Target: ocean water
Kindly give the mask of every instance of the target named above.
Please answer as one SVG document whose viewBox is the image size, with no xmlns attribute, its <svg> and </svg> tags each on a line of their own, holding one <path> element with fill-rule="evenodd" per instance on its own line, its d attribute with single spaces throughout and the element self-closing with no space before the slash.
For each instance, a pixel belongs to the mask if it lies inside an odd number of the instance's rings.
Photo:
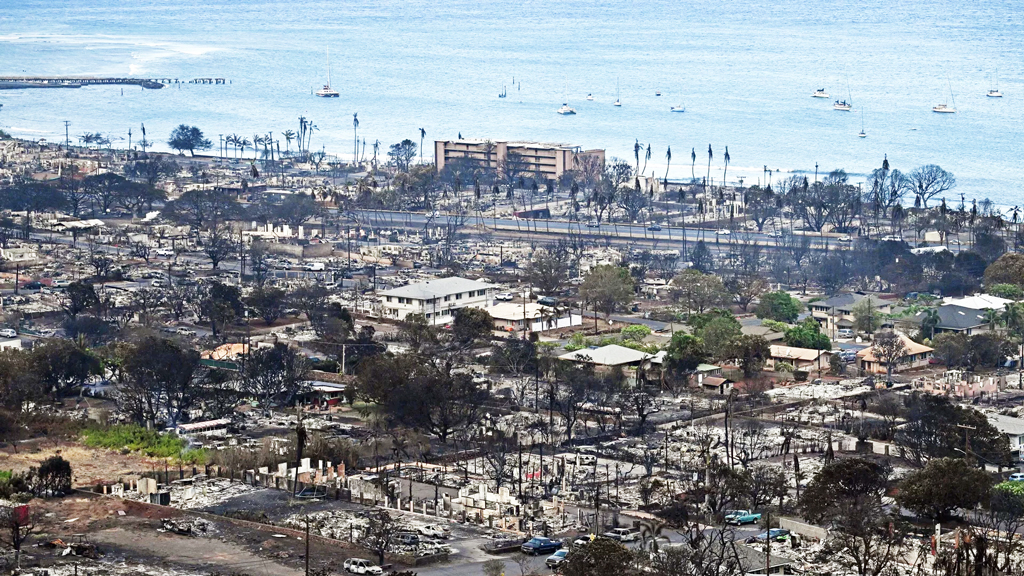
<svg viewBox="0 0 1024 576">
<path fill-rule="evenodd" d="M 653 148 L 646 172 L 665 174 L 667 147 L 672 148 L 671 178 L 708 174 L 708 144 L 712 146 L 711 176 L 720 181 L 726 145 L 731 157 L 727 180 L 757 183 L 766 168 L 778 171 L 775 177 L 841 168 L 861 177 L 888 157 L 893 167 L 908 171 L 921 164 L 936 163 L 956 174 L 959 186 L 949 197 L 988 198 L 1005 207 L 1022 203 L 1024 143 L 1024 10 L 1014 1 L 802 0 L 687 2 L 664 0 L 547 2 L 470 0 L 221 1 L 175 0 L 2 0 L 0 7 L 0 74 L 77 74 L 180 78 L 225 77 L 229 86 L 185 85 L 145 91 L 135 87 L 90 87 L 74 90 L 0 91 L 0 127 L 18 136 L 64 140 L 63 120 L 71 121 L 71 135 L 101 131 L 123 146 L 130 128 L 137 142 L 141 123 L 159 147 L 178 123 L 197 124 L 216 142 L 219 134 L 251 135 L 297 128 L 300 115 L 317 124 L 311 147 L 348 158 L 353 154 L 353 114 L 357 112 L 368 158 L 377 139 L 382 148 L 407 137 L 419 144 L 419 128 L 426 129 L 428 159 L 433 139 L 463 137 L 544 141 L 607 149 L 610 155 L 632 160 L 635 140 Z M 852 114 L 832 110 L 831 101 L 809 97 L 820 86 L 855 105 Z M 329 46 L 335 99 L 318 99 L 310 93 L 325 82 Z M 951 91 L 958 114 L 934 114 L 931 106 L 949 101 Z M 579 114 L 563 118 L 554 112 L 566 98 Z M 1005 98 L 987 98 L 984 93 L 997 82 Z M 683 115 L 668 110 L 678 103 L 687 106 Z M 616 81 L 623 106 L 615 109 Z M 508 98 L 496 98 L 505 85 Z M 691 148 L 698 154 L 691 170 Z M 858 138 L 862 124 L 869 137 Z"/>
</svg>

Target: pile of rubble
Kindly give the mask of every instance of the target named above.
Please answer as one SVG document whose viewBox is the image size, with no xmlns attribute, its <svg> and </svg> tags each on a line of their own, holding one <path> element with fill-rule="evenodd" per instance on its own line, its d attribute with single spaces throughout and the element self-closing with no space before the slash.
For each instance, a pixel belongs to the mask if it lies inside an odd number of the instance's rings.
<svg viewBox="0 0 1024 576">
<path fill-rule="evenodd" d="M 203 509 L 219 505 L 234 497 L 262 490 L 262 488 L 253 486 L 237 481 L 233 482 L 228 479 L 197 476 L 190 479 L 172 482 L 169 486 L 161 486 L 160 491 L 170 492 L 170 501 L 169 506 L 180 509 Z M 124 498 L 146 502 L 150 502 L 150 495 L 137 491 L 125 491 Z"/>
<path fill-rule="evenodd" d="M 180 535 L 189 536 L 206 536 L 213 533 L 213 524 L 202 518 L 196 518 L 191 520 L 166 518 L 161 519 L 161 527 L 157 532 L 167 532 Z"/>
</svg>

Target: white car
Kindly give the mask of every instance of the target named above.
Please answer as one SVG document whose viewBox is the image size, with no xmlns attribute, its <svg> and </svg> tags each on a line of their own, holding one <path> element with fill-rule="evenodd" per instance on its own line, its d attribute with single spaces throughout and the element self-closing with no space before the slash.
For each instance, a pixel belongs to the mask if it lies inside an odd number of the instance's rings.
<svg viewBox="0 0 1024 576">
<path fill-rule="evenodd" d="M 639 535 L 639 531 L 633 528 L 615 528 L 603 534 L 603 536 L 609 538 L 622 542 L 629 542 L 637 540 Z"/>
<path fill-rule="evenodd" d="M 9 328 L 0 329 L 0 337 L 9 338 L 13 338 L 17 337 L 17 332 L 13 329 Z"/>
<path fill-rule="evenodd" d="M 501 301 L 512 301 L 514 298 L 513 294 L 509 292 L 503 292 L 495 295 L 495 299 Z"/>
<path fill-rule="evenodd" d="M 852 237 L 848 235 L 842 235 L 837 238 L 837 241 L 843 243 L 848 243 L 852 242 Z"/>
<path fill-rule="evenodd" d="M 716 235 L 729 235 L 731 234 L 730 230 L 726 229 L 720 229 L 715 232 Z"/>
<path fill-rule="evenodd" d="M 1009 476 L 1009 481 L 1014 482 L 1024 482 L 1024 473 L 1023 473 L 1017 472 L 1019 473 L 1014 473 Z"/>
<path fill-rule="evenodd" d="M 449 535 L 445 527 L 438 525 L 426 525 L 417 527 L 417 531 L 420 535 L 432 538 L 446 539 Z"/>
<path fill-rule="evenodd" d="M 899 242 L 903 241 L 902 237 L 898 235 L 890 234 L 891 235 L 884 236 L 881 241 L 892 241 Z"/>
<path fill-rule="evenodd" d="M 155 252 L 157 256 L 165 257 L 169 257 L 174 255 L 174 251 L 171 249 L 159 249 L 155 251 Z"/>
<path fill-rule="evenodd" d="M 383 574 L 382 568 L 374 564 L 368 560 L 355 558 L 351 558 L 344 561 L 343 566 L 344 570 L 350 573 L 357 574 L 364 574 L 379 575 Z"/>
</svg>

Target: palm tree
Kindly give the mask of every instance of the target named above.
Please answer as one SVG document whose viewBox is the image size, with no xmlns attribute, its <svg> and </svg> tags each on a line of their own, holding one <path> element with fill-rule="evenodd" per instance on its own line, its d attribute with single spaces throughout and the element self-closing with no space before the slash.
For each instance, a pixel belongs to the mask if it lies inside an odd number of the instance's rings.
<svg viewBox="0 0 1024 576">
<path fill-rule="evenodd" d="M 992 309 L 986 309 L 983 316 L 986 323 L 988 323 L 990 330 L 994 331 L 1001 321 L 1001 315 L 999 311 Z"/>
<path fill-rule="evenodd" d="M 669 146 L 666 153 L 666 171 L 664 180 L 664 184 L 667 192 L 668 183 L 667 178 L 668 174 L 672 156 L 671 147 Z"/>
<path fill-rule="evenodd" d="M 708 145 L 708 179 L 705 180 L 705 191 L 709 190 L 708 189 L 708 184 L 711 180 L 711 159 L 715 156 L 711 150 L 711 145 Z"/>
<path fill-rule="evenodd" d="M 644 165 L 643 171 L 640 173 L 645 173 L 647 162 L 651 159 L 652 155 L 652 145 L 648 144 L 645 154 Z"/>
<path fill-rule="evenodd" d="M 286 151 L 290 153 L 290 145 L 291 141 L 295 139 L 296 135 L 294 131 L 289 129 L 283 132 L 282 135 L 286 141 Z"/>
<path fill-rule="evenodd" d="M 691 180 L 695 182 L 695 170 L 694 172 L 696 158 L 697 156 L 695 152 L 695 148 L 691 148 Z"/>
<path fill-rule="evenodd" d="M 253 137 L 252 144 L 254 151 L 254 156 L 253 160 L 255 161 L 257 158 L 258 150 L 259 146 L 263 145 L 265 142 L 265 138 L 257 134 Z"/>
<path fill-rule="evenodd" d="M 426 135 L 425 129 L 421 127 L 422 128 L 419 128 L 421 140 L 420 147 L 420 162 L 422 165 L 423 161 L 423 144 L 425 137 L 425 133 Z"/>
<path fill-rule="evenodd" d="M 357 163 L 359 154 L 359 148 L 358 131 L 359 121 L 356 112 L 353 115 L 354 141 L 354 151 L 353 164 Z"/>
<path fill-rule="evenodd" d="M 639 159 L 640 161 L 640 151 L 642 147 L 637 140 L 635 140 L 634 149 L 634 153 L 636 161 L 636 170 L 638 174 L 640 170 Z"/>
<path fill-rule="evenodd" d="M 723 172 L 723 187 L 726 183 L 727 170 L 731 159 L 729 153 L 728 148 L 726 145 L 724 156 L 724 162 L 725 166 Z"/>
<path fill-rule="evenodd" d="M 935 308 L 928 308 L 923 312 L 923 316 L 921 324 L 923 328 L 928 327 L 930 334 L 929 338 L 934 341 L 935 333 L 935 329 L 937 325 L 941 320 L 938 310 Z"/>
<path fill-rule="evenodd" d="M 250 141 L 245 137 L 241 137 L 241 139 L 237 141 L 237 145 L 240 150 L 241 155 L 244 157 L 244 150 L 250 145 Z"/>
</svg>

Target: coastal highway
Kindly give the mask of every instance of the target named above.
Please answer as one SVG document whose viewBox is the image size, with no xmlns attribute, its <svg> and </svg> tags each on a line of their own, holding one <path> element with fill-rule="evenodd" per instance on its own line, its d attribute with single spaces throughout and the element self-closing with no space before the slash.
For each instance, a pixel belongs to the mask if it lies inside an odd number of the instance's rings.
<svg viewBox="0 0 1024 576">
<path fill-rule="evenodd" d="M 489 217 L 482 215 L 465 215 L 463 227 L 484 227 L 494 231 L 526 235 L 549 235 L 554 236 L 574 234 L 591 239 L 612 238 L 620 240 L 641 241 L 652 243 L 682 242 L 684 235 L 687 242 L 695 242 L 702 239 L 709 244 L 725 245 L 755 243 L 766 246 L 776 246 L 781 243 L 782 238 L 774 237 L 768 232 L 731 231 L 727 234 L 710 229 L 663 227 L 659 230 L 650 230 L 643 224 L 602 223 L 598 226 L 562 220 L 532 220 L 513 218 Z M 430 224 L 443 225 L 452 217 L 442 213 L 432 214 L 428 213 L 379 210 L 353 210 L 342 214 L 362 224 L 374 227 L 423 228 Z M 827 245 L 831 248 L 844 246 L 835 235 L 808 234 L 812 248 L 821 249 Z"/>
</svg>

